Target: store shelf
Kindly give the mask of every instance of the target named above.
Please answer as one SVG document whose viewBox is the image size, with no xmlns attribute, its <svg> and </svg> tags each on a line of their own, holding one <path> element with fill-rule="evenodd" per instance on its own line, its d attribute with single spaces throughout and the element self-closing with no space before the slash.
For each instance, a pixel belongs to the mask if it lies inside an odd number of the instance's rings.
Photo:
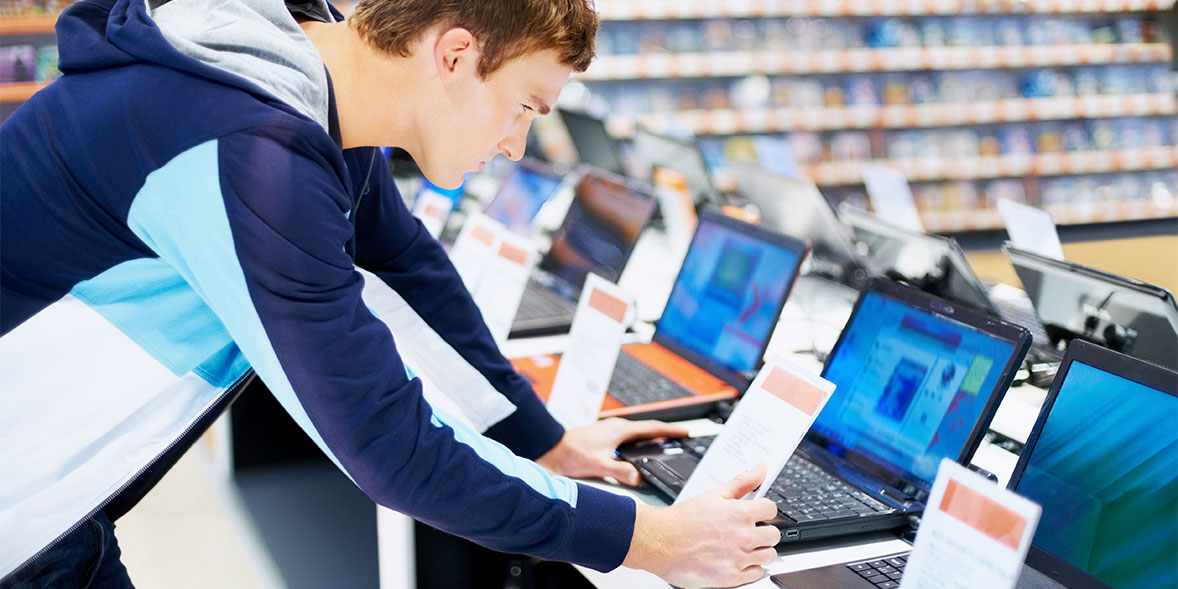
<svg viewBox="0 0 1178 589">
<path fill-rule="evenodd" d="M 752 18 L 806 16 L 829 17 L 851 17 L 1004 14 L 1066 14 L 1135 12 L 1164 10 L 1173 5 L 1175 0 L 869 0 L 846 0 L 839 2 L 827 0 L 731 0 L 724 2 L 709 0 L 598 0 L 597 5 L 601 19 L 618 21 L 627 20 L 665 20 L 719 18 Z"/>
<path fill-rule="evenodd" d="M 1144 198 L 1130 201 L 1108 201 L 1097 203 L 1065 203 L 1042 206 L 1058 225 L 1069 225 L 1173 218 L 1178 217 L 1178 203 L 1172 201 L 1163 205 L 1152 199 Z M 1004 227 L 1001 215 L 995 209 L 980 209 L 976 210 L 935 212 L 921 212 L 921 218 L 927 230 L 934 233 L 957 233 L 971 231 L 998 229 Z"/>
<path fill-rule="evenodd" d="M 0 18 L 0 35 L 54 34 L 55 30 L 55 26 L 58 16 L 57 14 L 26 17 L 6 17 Z"/>
<path fill-rule="evenodd" d="M 12 103 L 23 102 L 29 99 L 35 93 L 50 83 L 48 82 L 20 82 L 12 83 L 0 84 L 0 103 Z"/>
<path fill-rule="evenodd" d="M 1022 154 L 982 157 L 969 159 L 956 157 L 874 160 L 870 162 L 901 170 L 910 181 L 949 181 L 1031 176 L 1053 176 L 1165 169 L 1178 168 L 1178 145 L 1148 148 L 1099 151 L 1084 151 L 1028 155 Z M 821 187 L 862 183 L 861 167 L 865 162 L 818 163 L 808 167 L 808 175 Z"/>
<path fill-rule="evenodd" d="M 806 52 L 781 51 L 659 54 L 602 56 L 585 72 L 576 76 L 584 81 L 717 77 L 741 77 L 753 74 L 775 75 L 935 70 L 988 69 L 1165 62 L 1171 58 L 1172 48 L 1166 43 L 1137 43 L 1133 44 L 1081 44 L 1033 46 L 955 47 L 870 49 L 863 48 Z"/>
<path fill-rule="evenodd" d="M 784 108 L 753 110 L 717 109 L 711 110 L 686 110 L 646 114 L 635 117 L 616 115 L 609 119 L 610 130 L 617 136 L 628 137 L 636 125 L 658 132 L 690 131 L 696 135 L 721 135 L 802 131 L 829 131 L 882 128 L 887 129 L 922 128 L 963 125 L 1137 116 L 1157 116 L 1178 114 L 1178 96 L 1170 94 L 1134 94 L 1073 97 L 1019 98 L 980 102 L 829 108 Z"/>
</svg>

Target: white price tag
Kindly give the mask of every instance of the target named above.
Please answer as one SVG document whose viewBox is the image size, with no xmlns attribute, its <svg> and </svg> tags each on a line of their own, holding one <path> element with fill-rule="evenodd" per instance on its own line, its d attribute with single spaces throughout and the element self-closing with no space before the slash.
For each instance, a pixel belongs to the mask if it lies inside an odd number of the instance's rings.
<svg viewBox="0 0 1178 589">
<path fill-rule="evenodd" d="M 470 292 L 476 292 L 488 265 L 487 263 L 495 250 L 499 232 L 505 230 L 499 223 L 481 213 L 475 213 L 469 216 L 449 252 L 450 259 Z"/>
<path fill-rule="evenodd" d="M 1009 589 L 1014 587 L 1023 568 L 1023 563 L 1041 513 L 1038 505 L 998 486 L 950 460 L 943 460 L 940 467 L 911 553 L 900 584 L 901 589 L 940 589 L 946 587 L 965 589 Z"/>
<path fill-rule="evenodd" d="M 898 170 L 876 165 L 863 165 L 862 173 L 868 196 L 876 215 L 902 227 L 923 233 L 924 227 L 919 215 L 911 189 L 904 174 Z"/>
<path fill-rule="evenodd" d="M 570 331 L 568 344 L 557 369 L 547 407 L 554 418 L 567 429 L 590 424 L 598 419 L 621 346 L 627 318 L 631 311 L 630 297 L 616 285 L 595 274 L 588 274 Z"/>
<path fill-rule="evenodd" d="M 748 498 L 763 497 L 799 444 L 807 431 L 834 391 L 835 385 L 817 375 L 782 358 L 772 356 L 765 364 L 685 484 L 675 503 L 679 503 L 721 486 L 739 474 L 763 462 L 767 468 L 762 484 Z"/>
<path fill-rule="evenodd" d="M 514 317 L 518 309 L 531 272 L 538 258 L 535 244 L 527 238 L 510 232 L 504 229 L 500 233 L 494 249 L 494 254 L 487 262 L 486 272 L 474 293 L 474 299 L 483 315 L 484 320 L 497 342 L 502 343 L 507 340 Z"/>
<path fill-rule="evenodd" d="M 422 190 L 417 197 L 412 214 L 420 220 L 431 236 L 437 238 L 441 233 L 454 204 L 452 199 L 433 190 L 427 188 Z"/>
</svg>

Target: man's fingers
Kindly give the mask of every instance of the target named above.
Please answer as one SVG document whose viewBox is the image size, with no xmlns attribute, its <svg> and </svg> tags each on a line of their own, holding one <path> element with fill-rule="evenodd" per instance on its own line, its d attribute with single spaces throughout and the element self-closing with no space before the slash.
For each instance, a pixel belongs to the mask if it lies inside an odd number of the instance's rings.
<svg viewBox="0 0 1178 589">
<path fill-rule="evenodd" d="M 634 421 L 624 420 L 625 426 L 619 443 L 623 443 L 646 439 L 661 437 L 671 438 L 687 436 L 689 432 L 686 428 L 655 420 Z"/>
<path fill-rule="evenodd" d="M 742 570 L 737 576 L 734 585 L 742 585 L 754 582 L 759 580 L 765 575 L 765 570 L 763 566 L 759 565 L 753 565 Z"/>
<path fill-rule="evenodd" d="M 753 522 L 764 522 L 774 519 L 777 515 L 778 511 L 776 505 L 770 500 L 765 498 L 761 498 L 748 502 L 748 513 Z"/>
<path fill-rule="evenodd" d="M 753 536 L 753 543 L 751 547 L 755 549 L 766 548 L 771 548 L 777 545 L 781 539 L 781 533 L 779 529 L 771 525 L 758 525 L 756 531 Z"/>
<path fill-rule="evenodd" d="M 758 465 L 747 471 L 737 476 L 727 483 L 721 488 L 721 496 L 728 499 L 738 499 L 755 490 L 764 477 L 766 467 L 763 463 L 759 463 Z"/>
<path fill-rule="evenodd" d="M 629 463 L 616 460 L 610 460 L 602 466 L 606 475 L 611 477 L 620 483 L 630 486 L 636 486 L 641 480 L 638 471 Z"/>
</svg>

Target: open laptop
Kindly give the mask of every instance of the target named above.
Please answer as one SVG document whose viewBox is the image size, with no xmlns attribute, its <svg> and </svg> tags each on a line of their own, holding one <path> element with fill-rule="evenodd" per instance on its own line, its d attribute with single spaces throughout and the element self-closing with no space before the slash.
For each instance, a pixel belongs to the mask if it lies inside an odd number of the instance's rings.
<svg viewBox="0 0 1178 589">
<path fill-rule="evenodd" d="M 570 138 L 581 162 L 620 175 L 627 174 L 620 148 L 615 138 L 609 133 L 604 120 L 580 111 L 557 107 L 557 111 L 567 130 Z"/>
<path fill-rule="evenodd" d="M 823 370 L 823 377 L 836 384 L 836 390 L 766 496 L 778 505 L 779 515 L 773 523 L 783 530 L 783 542 L 795 542 L 900 527 L 921 513 L 943 457 L 966 465 L 981 441 L 1029 346 L 1030 336 L 1025 329 L 889 280 L 876 278 L 869 281 Z M 621 457 L 633 464 L 656 489 L 674 498 L 706 449 L 709 439 L 683 439 L 635 444 L 618 450 Z"/>
<path fill-rule="evenodd" d="M 733 399 L 745 390 L 759 367 L 770 337 L 808 249 L 807 243 L 737 220 L 710 209 L 704 210 L 651 343 L 622 346 L 600 416 L 683 418 L 703 416 L 721 402 Z M 517 369 L 531 380 L 537 393 L 545 399 L 549 395 L 558 365 L 550 356 L 538 361 L 535 357 L 512 360 Z"/>
<path fill-rule="evenodd" d="M 697 207 L 710 205 L 717 206 L 723 204 L 720 200 L 711 180 L 704 156 L 695 142 L 652 132 L 638 126 L 634 131 L 631 139 L 635 158 L 641 160 L 647 170 L 662 166 L 683 174 L 687 181 L 688 188 Z"/>
<path fill-rule="evenodd" d="M 571 325 L 580 291 L 589 272 L 593 272 L 611 281 L 617 281 L 655 207 L 653 191 L 649 185 L 624 178 L 599 169 L 584 167 L 574 189 L 574 196 L 562 224 L 553 235 L 550 247 L 541 259 L 526 288 L 509 334 L 511 338 L 536 336 L 567 332 Z"/>
<path fill-rule="evenodd" d="M 564 180 L 565 174 L 553 166 L 531 158 L 525 157 L 519 161 L 504 179 L 495 195 L 484 210 L 484 214 L 499 222 L 510 231 L 523 235 L 531 234 L 533 221 L 541 209 L 553 196 Z"/>
<path fill-rule="evenodd" d="M 1043 256 L 1005 244 L 1003 249 L 1019 277 L 1048 336 L 1054 342 L 1076 339 L 1088 340 L 1123 353 L 1148 360 L 1178 370 L 1178 306 L 1172 293 L 1158 286 L 1075 263 Z"/>
<path fill-rule="evenodd" d="M 869 264 L 857 251 L 850 229 L 839 219 L 834 210 L 815 184 L 808 179 L 790 178 L 768 171 L 761 166 L 745 163 L 730 165 L 728 172 L 737 181 L 739 194 L 757 207 L 764 222 L 788 235 L 811 242 L 813 249 L 809 264 L 809 273 L 841 283 L 855 289 L 863 288 L 869 275 Z"/>
<path fill-rule="evenodd" d="M 1078 340 L 1070 345 L 1007 488 L 1041 505 L 1042 513 L 1017 589 L 1076 588 L 1141 588 L 1178 587 L 1178 440 L 1178 373 Z M 888 589 L 897 587 L 907 561 L 907 552 L 772 576 L 774 584 L 785 589 L 823 589 L 831 587 Z M 877 574 L 882 566 L 890 569 L 886 575 Z"/>
<path fill-rule="evenodd" d="M 1034 364 L 1051 365 L 1035 372 L 1045 374 L 1044 387 L 1048 384 L 1062 355 L 1049 336 L 1026 299 L 999 300 L 992 296 L 986 287 L 973 271 L 959 244 L 951 237 L 913 231 L 900 227 L 855 207 L 842 206 L 839 215 L 853 230 L 857 240 L 862 244 L 875 267 L 888 277 L 906 282 L 938 296 L 973 307 L 1029 329 L 1032 335 L 1031 357 Z"/>
</svg>

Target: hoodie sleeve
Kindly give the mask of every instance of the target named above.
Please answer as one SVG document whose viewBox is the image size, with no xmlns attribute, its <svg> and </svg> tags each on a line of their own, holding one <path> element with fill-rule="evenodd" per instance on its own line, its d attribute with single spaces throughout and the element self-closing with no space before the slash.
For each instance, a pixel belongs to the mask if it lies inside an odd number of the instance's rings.
<svg viewBox="0 0 1178 589">
<path fill-rule="evenodd" d="M 276 125 L 227 135 L 184 151 L 149 176 L 131 206 L 127 222 L 138 237 L 177 270 L 215 312 L 251 364 L 291 415 L 373 501 L 494 549 L 577 563 L 600 570 L 613 569 L 624 559 L 633 532 L 635 506 L 632 500 L 550 475 L 535 464 L 433 410 L 421 394 L 420 381 L 408 378 L 389 329 L 372 314 L 361 298 L 362 280 L 343 247 L 352 232 L 347 214 L 352 204 L 342 188 L 343 161 L 324 135 Z M 387 232 L 403 231 L 404 227 L 389 226 Z"/>
<path fill-rule="evenodd" d="M 483 410 L 494 422 L 481 421 L 487 436 L 504 444 L 521 456 L 533 459 L 543 455 L 559 441 L 564 430 L 548 412 L 526 379 L 517 373 L 500 352 L 471 296 L 439 242 L 431 236 L 405 206 L 386 165 L 373 148 L 346 151 L 355 189 L 361 192 L 356 213 L 356 265 L 376 275 L 407 303 L 405 312 L 415 315 L 422 327 L 415 331 L 415 339 L 431 340 L 430 357 L 446 369 L 429 375 L 442 391 L 457 392 L 459 403 L 475 412 L 494 405 L 494 397 L 506 397 L 506 411 Z"/>
</svg>

